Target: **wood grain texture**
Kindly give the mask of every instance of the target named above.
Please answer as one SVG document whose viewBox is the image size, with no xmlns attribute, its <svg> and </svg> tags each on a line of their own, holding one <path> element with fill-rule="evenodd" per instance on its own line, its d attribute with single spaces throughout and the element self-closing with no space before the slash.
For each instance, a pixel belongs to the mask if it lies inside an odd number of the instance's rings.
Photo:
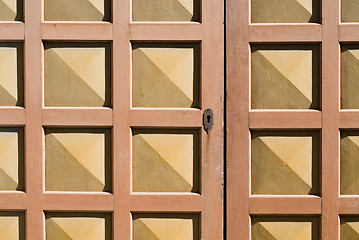
<svg viewBox="0 0 359 240">
<path fill-rule="evenodd" d="M 321 215 L 321 198 L 317 196 L 281 196 L 268 195 L 266 196 L 251 196 L 249 208 L 250 214 L 257 215 L 311 215 Z"/>
<path fill-rule="evenodd" d="M 25 80 L 25 102 L 26 116 L 25 139 L 25 158 L 26 180 L 25 180 L 27 200 L 26 219 L 26 235 L 27 239 L 34 240 L 36 239 L 41 240 L 45 239 L 44 230 L 44 221 L 43 214 L 42 195 L 44 188 L 44 166 L 42 150 L 43 148 L 43 134 L 41 122 L 42 92 L 42 56 L 41 27 L 41 14 L 42 0 L 35 0 L 33 1 L 25 1 L 25 41 L 24 46 L 25 56 L 24 60 L 25 70 L 24 74 Z"/>
<path fill-rule="evenodd" d="M 226 43 L 227 49 L 231 49 L 226 55 L 227 63 L 226 67 L 227 73 L 226 81 L 227 95 L 227 130 L 226 166 L 227 180 L 227 210 L 227 238 L 230 240 L 238 239 L 238 236 L 245 240 L 250 240 L 250 227 L 251 223 L 250 219 L 249 210 L 250 180 L 250 144 L 249 119 L 248 115 L 250 107 L 250 70 L 249 21 L 249 0 L 228 0 L 226 6 L 227 10 L 226 23 Z"/>
<path fill-rule="evenodd" d="M 267 111 L 249 111 L 249 128 L 252 129 L 321 129 L 321 111 L 285 111 L 287 110 L 279 111 Z"/>
<path fill-rule="evenodd" d="M 318 24 L 287 24 L 252 24 L 248 26 L 249 42 L 253 43 L 257 43 L 284 42 L 320 42 L 322 39 L 322 26 Z"/>
<path fill-rule="evenodd" d="M 322 215 L 321 228 L 321 239 L 339 239 L 339 211 L 338 207 L 339 185 L 339 128 L 352 129 L 358 128 L 356 111 L 339 111 L 339 68 L 340 48 L 339 41 L 348 42 L 355 41 L 357 35 L 356 30 L 359 25 L 351 23 L 339 24 L 339 1 L 331 0 L 322 5 L 322 24 L 278 23 L 249 23 L 250 15 L 250 0 L 228 0 L 226 5 L 227 11 L 227 50 L 227 80 L 227 175 L 227 239 L 237 239 L 239 235 L 243 239 L 250 239 L 250 214 L 266 214 L 270 215 L 285 214 L 296 215 L 309 214 Z M 321 197 L 317 196 L 263 196 L 249 196 L 250 180 L 250 159 L 249 130 L 290 130 L 293 129 L 303 130 L 310 129 L 316 129 L 321 130 L 321 144 L 320 148 L 322 161 L 321 166 Z M 254 43 L 259 45 L 265 43 L 275 46 L 280 43 L 290 44 L 305 43 L 321 43 L 321 79 L 320 84 L 321 100 L 319 111 L 271 110 L 250 110 L 250 66 L 249 46 Z M 344 213 L 356 212 L 355 200 L 351 199 L 350 204 L 345 200 L 341 199 L 339 209 L 346 209 Z"/>
<path fill-rule="evenodd" d="M 322 235 L 322 239 L 339 239 L 339 233 L 338 198 L 339 194 L 339 106 L 340 66 L 339 68 L 340 54 L 339 35 L 338 31 L 340 18 L 339 7 L 339 1 L 331 0 L 322 6 L 323 41 L 322 44 L 322 219 L 321 223 Z"/>
<path fill-rule="evenodd" d="M 131 106 L 131 49 L 129 33 L 130 15 L 130 1 L 126 0 L 120 0 L 118 1 L 112 1 L 113 21 L 113 43 L 112 48 L 113 52 L 112 59 L 112 92 L 113 114 L 113 198 L 114 202 L 113 205 L 114 209 L 113 214 L 113 229 L 113 240 L 131 239 L 131 228 L 132 222 L 130 210 L 131 176 L 131 135 L 129 110 Z"/>
<path fill-rule="evenodd" d="M 42 122 L 43 126 L 95 126 L 104 127 L 113 125 L 113 110 L 109 108 L 44 108 L 42 111 Z"/>
<path fill-rule="evenodd" d="M 12 40 L 24 40 L 25 36 L 25 24 L 20 22 L 1 22 L 0 25 L 0 40 L 7 40 L 5 41 Z"/>
<path fill-rule="evenodd" d="M 41 32 L 43 40 L 69 40 L 78 41 L 82 40 L 84 41 L 88 40 L 109 41 L 113 39 L 113 24 L 109 23 L 95 23 L 85 22 L 81 23 L 77 22 L 46 22 L 41 24 Z"/>
</svg>

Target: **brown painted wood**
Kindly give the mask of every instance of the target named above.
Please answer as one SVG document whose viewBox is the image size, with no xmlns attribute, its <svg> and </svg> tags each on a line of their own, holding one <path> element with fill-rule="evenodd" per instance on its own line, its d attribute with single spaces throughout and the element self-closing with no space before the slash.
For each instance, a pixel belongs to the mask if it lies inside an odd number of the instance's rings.
<svg viewBox="0 0 359 240">
<path fill-rule="evenodd" d="M 78 193 L 70 192 L 72 193 L 56 192 L 46 192 L 43 197 L 43 207 L 45 211 L 87 211 L 94 212 L 92 211 L 101 212 L 109 212 L 113 211 L 113 205 L 114 201 L 113 199 L 113 195 L 109 193 L 88 193 L 84 192 Z"/>
<path fill-rule="evenodd" d="M 171 40 L 175 41 L 184 40 L 188 41 L 189 40 L 198 41 L 202 39 L 203 26 L 199 23 L 169 23 L 171 24 L 159 23 L 156 24 L 152 23 L 142 23 L 130 23 L 130 36 L 131 40 L 135 40 L 142 41 L 144 40 L 144 35 L 147 41 L 152 40 Z"/>
<path fill-rule="evenodd" d="M 198 194 L 188 194 L 184 193 L 172 194 L 158 193 L 160 194 L 150 194 L 133 193 L 131 196 L 130 205 L 131 211 L 136 212 L 154 212 L 158 211 L 163 212 L 196 212 L 200 213 L 203 209 L 203 202 L 202 204 L 203 198 Z"/>
<path fill-rule="evenodd" d="M 249 0 L 227 0 L 226 3 L 226 37 L 226 49 L 231 49 L 226 54 L 227 63 L 226 68 L 227 73 L 226 77 L 227 109 L 226 121 L 227 123 L 226 169 L 227 175 L 227 213 L 227 239 L 234 240 L 239 238 L 246 240 L 250 240 L 250 222 L 249 207 L 250 185 L 250 149 L 249 114 L 250 104 L 249 94 L 250 90 L 249 82 L 250 76 L 250 53 L 249 38 L 250 34 L 249 27 Z"/>
<path fill-rule="evenodd" d="M 224 70 L 224 1 L 208 0 L 202 7 L 202 23 L 158 22 L 131 22 L 131 0 L 112 1 L 112 22 L 48 22 L 43 20 L 43 1 L 39 0 L 24 1 L 25 22 L 0 22 L 0 41 L 24 41 L 25 55 L 24 63 L 25 69 L 25 107 L 0 107 L 0 126 L 25 126 L 25 152 L 26 192 L 9 192 L 5 191 L 0 193 L 0 209 L 5 210 L 17 210 L 26 211 L 26 239 L 31 240 L 45 240 L 44 211 L 54 211 L 109 212 L 113 213 L 113 240 L 123 239 L 127 240 L 132 238 L 132 212 L 193 212 L 201 215 L 201 239 L 223 239 L 223 189 L 224 173 L 223 164 L 224 134 L 223 130 L 224 86 L 223 82 Z M 212 108 L 215 114 L 213 130 L 208 134 L 201 130 L 201 190 L 201 194 L 169 193 L 132 193 L 131 140 L 131 127 L 152 128 L 188 128 L 200 130 L 202 126 L 202 113 L 205 108 Z M 159 42 L 195 42 L 201 45 L 201 109 L 182 109 L 168 108 L 164 109 L 138 108 L 131 108 L 131 43 L 144 41 Z M 112 108 L 60 108 L 44 107 L 43 100 L 43 60 L 43 43 L 49 41 L 101 41 L 112 42 Z M 44 132 L 42 127 L 112 128 L 113 160 L 112 171 L 112 193 L 80 192 L 45 192 Z"/>
<path fill-rule="evenodd" d="M 131 126 L 136 127 L 177 127 L 198 128 L 202 127 L 202 116 L 203 112 L 198 109 L 187 109 L 183 110 L 173 109 L 130 109 L 130 118 Z M 183 121 L 184 118 L 187 121 Z"/>
<path fill-rule="evenodd" d="M 310 111 L 305 111 L 249 111 L 249 128 L 252 129 L 321 129 L 321 111 Z"/>
<path fill-rule="evenodd" d="M 201 193 L 202 201 L 201 224 L 202 228 L 201 233 L 201 239 L 219 239 L 223 238 L 223 213 L 224 191 L 223 187 L 224 181 L 223 140 L 224 130 L 223 132 L 224 86 L 223 82 L 224 70 L 224 43 L 224 6 L 223 1 L 213 0 L 202 1 L 202 25 L 203 29 L 201 43 L 201 64 L 202 68 L 201 77 L 201 107 L 202 111 L 208 108 L 212 109 L 214 113 L 214 125 L 212 130 L 207 135 L 202 127 L 201 142 Z"/>
<path fill-rule="evenodd" d="M 5 191 L 0 193 L 0 209 L 13 210 L 26 210 L 27 206 L 27 197 L 25 193 L 23 192 L 15 192 Z"/>
<path fill-rule="evenodd" d="M 356 196 L 352 196 L 348 195 L 350 196 L 340 196 L 339 201 L 339 214 L 348 215 L 358 215 L 359 213 L 359 198 Z"/>
<path fill-rule="evenodd" d="M 0 123 L 1 125 L 14 126 L 24 126 L 25 124 L 26 118 L 25 120 L 26 114 L 25 109 L 23 108 L 17 107 L 13 107 L 9 108 L 3 107 L 4 108 L 0 108 Z"/>
<path fill-rule="evenodd" d="M 1 22 L 0 25 L 0 40 L 12 40 L 23 41 L 25 38 L 25 32 L 24 34 L 25 28 L 24 23 L 16 22 Z"/>
<path fill-rule="evenodd" d="M 71 22 L 67 23 L 59 22 L 49 23 L 51 22 L 46 22 L 41 24 L 41 32 L 43 40 L 60 40 L 58 39 L 67 40 L 72 40 L 70 41 L 79 40 L 100 40 L 106 41 L 104 40 L 111 41 L 113 38 L 113 25 L 110 23 L 89 23 L 83 22 L 85 23 Z"/>
<path fill-rule="evenodd" d="M 358 119 L 359 115 L 359 111 L 347 110 L 341 110 L 339 114 L 339 125 L 340 129 L 355 129 L 359 128 L 359 124 Z"/>
<path fill-rule="evenodd" d="M 45 238 L 44 216 L 42 198 L 43 200 L 44 182 L 43 135 L 43 131 L 41 123 L 42 93 L 42 54 L 41 27 L 42 11 L 38 10 L 42 8 L 42 0 L 33 0 L 31 1 L 24 1 L 25 13 L 25 33 L 24 52 L 25 100 L 26 117 L 25 136 L 25 178 L 27 200 L 26 217 L 26 237 L 31 240 L 36 239 L 41 240 Z"/>
<path fill-rule="evenodd" d="M 316 196 L 253 196 L 250 198 L 249 213 L 255 215 L 317 215 L 321 214 L 321 198 Z"/>
<path fill-rule="evenodd" d="M 339 38 L 340 42 L 353 42 L 358 40 L 359 36 L 359 31 L 358 33 L 359 28 L 359 24 L 357 23 L 340 23 L 339 26 Z"/>
<path fill-rule="evenodd" d="M 339 117 L 340 99 L 339 95 L 340 83 L 340 54 L 339 35 L 338 31 L 340 18 L 339 1 L 335 0 L 331 0 L 322 5 L 322 15 L 323 19 L 322 26 L 323 37 L 322 46 L 322 157 L 322 167 L 321 171 L 322 179 L 322 216 L 321 220 L 322 239 L 339 239 L 339 224 L 338 207 L 339 185 Z"/>
<path fill-rule="evenodd" d="M 42 122 L 43 126 L 84 126 L 95 127 L 95 126 L 99 127 L 103 126 L 104 127 L 111 127 L 113 124 L 113 110 L 109 108 L 91 108 L 93 109 L 87 108 L 46 108 L 42 110 Z"/>
<path fill-rule="evenodd" d="M 131 48 L 129 34 L 130 12 L 130 1 L 124 0 L 112 1 L 113 15 L 113 42 L 112 46 L 113 50 L 112 61 L 113 87 L 112 97 L 113 103 L 113 190 L 114 200 L 113 223 L 113 240 L 131 239 L 132 235 L 132 219 L 130 210 L 131 178 L 131 135 L 129 115 L 129 110 L 131 106 L 131 54 L 130 50 Z"/>
<path fill-rule="evenodd" d="M 320 24 L 252 24 L 248 26 L 249 30 L 249 42 L 258 42 L 256 43 L 265 42 L 320 42 L 322 39 L 322 30 Z"/>
<path fill-rule="evenodd" d="M 227 239 L 250 239 L 250 215 L 316 215 L 321 216 L 321 239 L 339 240 L 339 214 L 358 214 L 359 202 L 355 196 L 339 196 L 339 129 L 357 129 L 359 113 L 351 110 L 339 111 L 340 59 L 340 42 L 349 42 L 358 41 L 358 36 L 359 23 L 340 23 L 340 0 L 329 0 L 322 3 L 321 14 L 323 19 L 321 24 L 250 24 L 250 0 L 227 0 L 227 33 L 227 67 L 227 152 Z M 322 73 L 321 90 L 321 109 L 317 111 L 309 110 L 304 111 L 290 110 L 250 110 L 250 43 L 266 43 L 270 44 L 293 43 L 319 43 L 322 47 L 321 69 Z M 250 140 L 249 129 L 275 130 L 294 129 L 316 129 L 321 131 L 321 194 L 317 196 L 260 196 L 250 195 Z"/>
</svg>

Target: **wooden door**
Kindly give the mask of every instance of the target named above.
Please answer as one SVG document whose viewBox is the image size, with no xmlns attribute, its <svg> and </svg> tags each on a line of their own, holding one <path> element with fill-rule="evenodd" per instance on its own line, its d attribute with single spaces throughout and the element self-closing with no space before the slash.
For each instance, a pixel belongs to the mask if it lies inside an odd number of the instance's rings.
<svg viewBox="0 0 359 240">
<path fill-rule="evenodd" d="M 53 239 L 135 239 L 221 239 L 223 235 L 223 122 L 224 5 L 222 1 L 208 0 L 203 3 L 199 0 L 94 0 L 43 0 L 0 0 L 0 136 L 0 239 L 26 239 L 30 240 Z M 202 126 L 203 111 L 208 108 L 213 110 L 213 129 L 207 133 Z"/>
<path fill-rule="evenodd" d="M 358 105 L 357 53 L 358 49 L 358 8 L 357 1 L 338 0 L 318 1 L 293 1 L 227 0 L 227 133 L 227 188 L 228 192 L 227 209 L 228 223 L 227 233 L 228 239 L 272 239 L 358 239 L 357 227 L 359 220 L 357 171 Z"/>
</svg>

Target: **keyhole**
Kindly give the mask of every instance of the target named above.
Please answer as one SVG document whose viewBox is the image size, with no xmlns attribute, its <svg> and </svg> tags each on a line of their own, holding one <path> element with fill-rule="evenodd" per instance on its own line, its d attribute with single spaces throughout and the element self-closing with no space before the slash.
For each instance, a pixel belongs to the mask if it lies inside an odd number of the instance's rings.
<svg viewBox="0 0 359 240">
<path fill-rule="evenodd" d="M 210 109 L 206 109 L 204 112 L 202 120 L 204 130 L 208 133 L 212 128 L 213 122 L 213 111 Z"/>
</svg>

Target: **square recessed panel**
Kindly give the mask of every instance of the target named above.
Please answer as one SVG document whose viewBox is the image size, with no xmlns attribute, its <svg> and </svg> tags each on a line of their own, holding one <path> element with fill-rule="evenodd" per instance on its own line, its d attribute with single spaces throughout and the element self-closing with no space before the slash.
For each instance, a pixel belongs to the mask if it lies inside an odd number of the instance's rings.
<svg viewBox="0 0 359 240">
<path fill-rule="evenodd" d="M 132 15 L 134 21 L 193 21 L 197 22 L 200 21 L 200 0 L 132 0 Z"/>
<path fill-rule="evenodd" d="M 45 106 L 52 107 L 109 107 L 111 103 L 111 52 L 110 45 L 105 43 L 46 43 L 44 56 L 45 64 Z"/>
<path fill-rule="evenodd" d="M 111 137 L 110 130 L 102 129 L 46 129 L 45 134 L 45 147 L 46 191 L 94 191 L 99 192 L 111 190 Z"/>
<path fill-rule="evenodd" d="M 359 45 L 342 45 L 341 56 L 341 109 L 359 109 Z"/>
<path fill-rule="evenodd" d="M 252 194 L 265 194 L 292 195 L 296 194 L 300 195 L 315 194 L 319 193 L 319 138 L 318 132 L 280 131 L 275 132 L 267 131 L 252 132 L 251 151 L 251 184 Z"/>
<path fill-rule="evenodd" d="M 252 23 L 318 23 L 320 18 L 320 9 L 319 5 L 320 1 L 316 0 L 256 0 L 251 0 L 251 19 Z"/>
<path fill-rule="evenodd" d="M 133 192 L 199 192 L 199 130 L 145 130 L 133 129 L 132 146 L 132 150 Z"/>
<path fill-rule="evenodd" d="M 25 220 L 24 213 L 18 212 L 0 212 L 0 239 L 3 240 L 24 240 L 25 238 Z"/>
<path fill-rule="evenodd" d="M 22 129 L 4 128 L 0 128 L 0 190 L 24 190 L 24 146 L 23 131 Z"/>
<path fill-rule="evenodd" d="M 359 239 L 359 217 L 357 216 L 341 216 L 340 219 L 340 240 L 352 240 Z"/>
<path fill-rule="evenodd" d="M 342 195 L 359 195 L 359 181 L 358 183 L 359 178 L 357 170 L 359 166 L 359 131 L 341 131 L 340 152 L 340 191 Z"/>
<path fill-rule="evenodd" d="M 357 0 L 341 0 L 341 21 L 344 22 L 359 22 L 359 16 L 358 11 L 359 13 L 359 1 Z"/>
<path fill-rule="evenodd" d="M 0 43 L 0 106 L 23 106 L 24 102 L 23 94 L 23 50 L 22 43 Z M 1 12 L 0 15 L 1 18 Z"/>
<path fill-rule="evenodd" d="M 307 45 L 256 45 L 252 46 L 251 61 L 251 105 L 252 109 L 319 109 L 319 52 L 317 46 Z"/>
<path fill-rule="evenodd" d="M 314 217 L 296 217 L 286 216 L 284 217 L 252 217 L 252 226 L 251 228 L 252 240 L 315 240 L 319 240 L 319 223 L 318 218 Z"/>
<path fill-rule="evenodd" d="M 111 214 L 101 213 L 46 213 L 46 240 L 62 240 L 66 239 L 77 240 L 111 240 L 112 238 L 111 218 L 112 218 Z"/>
<path fill-rule="evenodd" d="M 197 44 L 134 44 L 133 46 L 132 83 L 133 107 L 165 107 L 184 108 L 199 107 L 199 49 Z"/>
<path fill-rule="evenodd" d="M 168 214 L 162 213 L 160 214 L 153 213 L 149 214 L 133 214 L 133 240 L 167 240 L 171 239 L 192 240 L 196 240 L 200 239 L 199 232 L 199 218 L 198 214 Z"/>
<path fill-rule="evenodd" d="M 0 0 L 0 21 L 19 21 L 23 20 L 23 1 L 21 0 Z"/>
<path fill-rule="evenodd" d="M 45 21 L 111 21 L 111 0 L 44 0 L 44 17 Z"/>
</svg>

